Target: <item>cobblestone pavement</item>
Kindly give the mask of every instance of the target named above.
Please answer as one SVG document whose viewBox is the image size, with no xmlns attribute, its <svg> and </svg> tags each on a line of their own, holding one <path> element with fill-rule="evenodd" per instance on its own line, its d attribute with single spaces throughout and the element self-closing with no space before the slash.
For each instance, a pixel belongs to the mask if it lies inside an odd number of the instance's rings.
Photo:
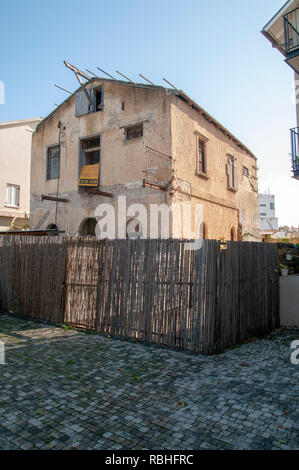
<svg viewBox="0 0 299 470">
<path fill-rule="evenodd" d="M 6 345 L 6 365 L 0 365 L 0 449 L 127 449 L 131 450 L 150 449 L 188 450 L 207 449 L 299 449 L 298 414 L 298 391 L 299 367 L 290 363 L 290 343 L 299 337 L 299 330 L 285 329 L 217 356 L 210 357 L 190 354 L 158 347 L 131 343 L 18 319 L 0 313 L 0 340 Z"/>
</svg>

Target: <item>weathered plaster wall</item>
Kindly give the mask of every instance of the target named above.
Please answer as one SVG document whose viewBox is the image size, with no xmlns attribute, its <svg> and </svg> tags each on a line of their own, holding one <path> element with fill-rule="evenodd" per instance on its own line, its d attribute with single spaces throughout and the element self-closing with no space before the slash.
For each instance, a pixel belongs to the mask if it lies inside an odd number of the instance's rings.
<svg viewBox="0 0 299 470">
<path fill-rule="evenodd" d="M 241 224 L 243 234 L 250 232 L 258 237 L 258 197 L 257 192 L 253 190 L 253 183 L 257 187 L 256 180 L 251 178 L 257 176 L 256 159 L 241 149 L 211 123 L 202 117 L 198 111 L 193 109 L 177 97 L 173 95 L 171 110 L 172 154 L 175 161 L 175 177 L 183 182 L 177 185 L 183 189 L 181 194 L 174 193 L 173 200 L 180 199 L 191 200 L 193 204 L 203 204 L 204 220 L 209 238 L 221 238 L 230 239 L 231 228 L 237 235 L 239 222 Z M 228 189 L 226 167 L 228 153 L 237 159 L 237 167 L 239 186 L 236 192 Z M 203 138 L 206 142 L 207 170 L 207 177 L 199 176 L 196 171 L 196 163 L 199 137 Z M 250 174 L 250 178 L 243 176 L 243 166 L 248 167 Z M 184 190 L 184 186 L 190 187 L 189 192 Z"/>
<path fill-rule="evenodd" d="M 147 161 L 146 146 L 150 146 L 168 154 L 170 153 L 170 103 L 165 91 L 155 91 L 145 88 L 138 88 L 104 82 L 104 110 L 79 117 L 75 117 L 75 96 L 69 99 L 39 126 L 33 137 L 32 165 L 31 174 L 32 181 L 31 190 L 31 228 L 44 228 L 55 221 L 55 203 L 40 200 L 41 194 L 56 195 L 58 180 L 46 181 L 46 164 L 47 146 L 58 144 L 59 136 L 58 124 L 60 120 L 65 129 L 61 139 L 61 175 L 59 183 L 59 196 L 70 198 L 70 204 L 58 204 L 57 224 L 59 229 L 66 230 L 69 235 L 76 234 L 83 219 L 93 216 L 95 209 L 99 203 L 116 201 L 99 196 L 79 194 L 78 187 L 79 149 L 79 139 L 101 134 L 102 143 L 100 184 L 104 190 L 126 195 L 130 198 L 148 202 L 153 191 L 141 189 L 144 176 L 143 170 L 148 166 Z M 123 126 L 131 125 L 144 120 L 144 133 L 143 137 L 126 141 Z M 165 194 L 156 191 L 155 200 L 164 202 Z M 121 110 L 124 102 L 125 109 Z M 93 84 L 99 85 L 100 81 Z"/>
<path fill-rule="evenodd" d="M 253 191 L 249 178 L 243 177 L 243 164 L 249 169 L 251 177 L 256 177 L 256 160 L 238 147 L 233 142 L 211 123 L 207 121 L 195 110 L 166 90 L 155 90 L 104 82 L 104 111 L 75 118 L 75 96 L 69 99 L 39 126 L 33 137 L 31 203 L 31 228 L 44 228 L 55 221 L 56 203 L 41 201 L 41 194 L 56 195 L 58 180 L 46 181 L 46 161 L 47 147 L 58 143 L 58 124 L 60 120 L 65 129 L 61 142 L 61 176 L 59 184 L 59 196 L 69 198 L 71 204 L 58 204 L 57 215 L 57 226 L 69 235 L 76 234 L 83 220 L 94 215 L 95 208 L 101 203 L 106 202 L 116 205 L 116 195 L 126 195 L 129 203 L 141 203 L 148 208 L 150 203 L 160 204 L 181 201 L 191 201 L 192 205 L 202 203 L 204 211 L 204 219 L 207 237 L 230 239 L 232 228 L 237 238 L 239 224 L 241 223 L 243 232 L 255 233 L 258 221 L 258 211 L 257 192 Z M 102 139 L 101 166 L 101 183 L 102 189 L 115 195 L 114 199 L 109 199 L 99 196 L 89 195 L 78 191 L 79 139 L 100 134 Z M 148 167 L 148 157 L 145 146 L 150 146 L 174 158 L 175 179 L 169 187 L 170 193 L 151 189 L 142 189 L 143 170 Z M 197 139 L 200 134 L 207 142 L 208 178 L 200 177 L 196 173 Z M 227 180 L 226 167 L 228 153 L 236 157 L 239 180 L 238 192 L 227 190 Z M 128 126 L 144 120 L 144 137 L 129 141 L 125 140 L 123 126 Z M 177 227 L 172 227 L 171 235 L 177 235 Z M 124 102 L 125 109 L 121 110 Z M 186 230 L 184 234 L 188 238 Z"/>
</svg>

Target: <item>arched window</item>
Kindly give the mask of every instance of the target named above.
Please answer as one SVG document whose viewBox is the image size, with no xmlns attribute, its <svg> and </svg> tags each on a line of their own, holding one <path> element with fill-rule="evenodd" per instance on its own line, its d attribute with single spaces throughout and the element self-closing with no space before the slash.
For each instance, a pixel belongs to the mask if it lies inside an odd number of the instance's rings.
<svg viewBox="0 0 299 470">
<path fill-rule="evenodd" d="M 87 218 L 89 219 L 85 219 L 81 224 L 79 230 L 79 235 L 84 236 L 96 236 L 96 231 L 95 233 L 97 223 L 96 219 L 92 218 Z"/>
</svg>

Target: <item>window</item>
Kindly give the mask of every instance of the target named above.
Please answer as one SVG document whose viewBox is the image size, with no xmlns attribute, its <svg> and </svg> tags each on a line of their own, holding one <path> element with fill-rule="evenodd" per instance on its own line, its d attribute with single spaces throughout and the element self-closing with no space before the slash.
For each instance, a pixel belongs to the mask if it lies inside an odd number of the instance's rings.
<svg viewBox="0 0 299 470">
<path fill-rule="evenodd" d="M 96 137 L 94 138 L 86 139 L 81 141 L 81 145 L 83 154 L 83 164 L 86 165 L 91 165 L 99 163 L 100 159 L 100 137 Z"/>
<path fill-rule="evenodd" d="M 236 158 L 232 156 L 229 156 L 228 159 L 227 167 L 228 185 L 228 189 L 235 191 L 237 191 L 238 187 L 237 171 L 236 162 Z"/>
<path fill-rule="evenodd" d="M 268 215 L 265 213 L 260 213 L 261 218 L 262 217 L 266 217 Z"/>
<path fill-rule="evenodd" d="M 243 166 L 243 174 L 245 177 L 249 177 L 249 171 L 247 167 Z"/>
<path fill-rule="evenodd" d="M 80 140 L 79 168 L 79 187 L 90 187 L 98 188 L 100 180 L 100 169 L 101 147 L 101 136 L 95 136 Z"/>
<path fill-rule="evenodd" d="M 20 186 L 15 185 L 7 184 L 6 191 L 6 206 L 13 207 L 19 207 L 20 199 Z"/>
<path fill-rule="evenodd" d="M 266 204 L 260 204 L 260 207 L 266 207 Z"/>
<path fill-rule="evenodd" d="M 96 111 L 102 111 L 103 107 L 103 95 L 102 88 L 98 89 L 93 90 L 95 91 Z"/>
<path fill-rule="evenodd" d="M 271 210 L 275 210 L 275 204 L 274 203 L 270 203 L 270 208 Z"/>
<path fill-rule="evenodd" d="M 125 130 L 125 136 L 126 140 L 130 140 L 144 136 L 143 135 L 143 123 L 128 127 Z"/>
<path fill-rule="evenodd" d="M 206 156 L 206 146 L 205 142 L 200 139 L 198 139 L 198 143 L 197 160 L 197 173 L 207 173 Z"/>
<path fill-rule="evenodd" d="M 48 180 L 52 179 L 56 179 L 60 177 L 60 148 L 59 146 L 56 146 L 48 148 L 47 165 L 47 178 Z"/>
<path fill-rule="evenodd" d="M 75 116 L 78 117 L 88 114 L 104 110 L 104 90 L 103 85 L 99 86 L 101 87 L 80 89 L 76 95 L 76 99 Z"/>
</svg>

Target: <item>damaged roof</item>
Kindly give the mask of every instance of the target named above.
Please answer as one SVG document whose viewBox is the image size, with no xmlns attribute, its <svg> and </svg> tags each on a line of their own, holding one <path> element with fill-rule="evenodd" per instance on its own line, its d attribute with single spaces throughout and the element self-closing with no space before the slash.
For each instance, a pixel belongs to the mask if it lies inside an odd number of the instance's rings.
<svg viewBox="0 0 299 470">
<path fill-rule="evenodd" d="M 126 81 L 121 80 L 98 77 L 93 77 L 84 84 L 84 86 L 91 84 L 95 82 L 102 82 L 113 83 L 113 84 L 138 88 L 143 88 L 151 90 L 160 91 L 165 91 L 176 96 L 187 104 L 192 108 L 198 111 L 205 120 L 212 124 L 226 136 L 232 140 L 240 149 L 244 150 L 253 158 L 257 160 L 256 156 L 251 152 L 249 148 L 245 145 L 238 139 L 227 129 L 201 107 L 194 101 L 185 93 L 181 90 L 170 88 L 165 87 L 157 85 L 153 85 L 141 83 L 137 83 Z M 51 116 L 64 104 L 68 102 L 82 87 L 79 87 L 76 91 L 65 100 L 54 110 L 37 126 L 36 130 Z"/>
</svg>

